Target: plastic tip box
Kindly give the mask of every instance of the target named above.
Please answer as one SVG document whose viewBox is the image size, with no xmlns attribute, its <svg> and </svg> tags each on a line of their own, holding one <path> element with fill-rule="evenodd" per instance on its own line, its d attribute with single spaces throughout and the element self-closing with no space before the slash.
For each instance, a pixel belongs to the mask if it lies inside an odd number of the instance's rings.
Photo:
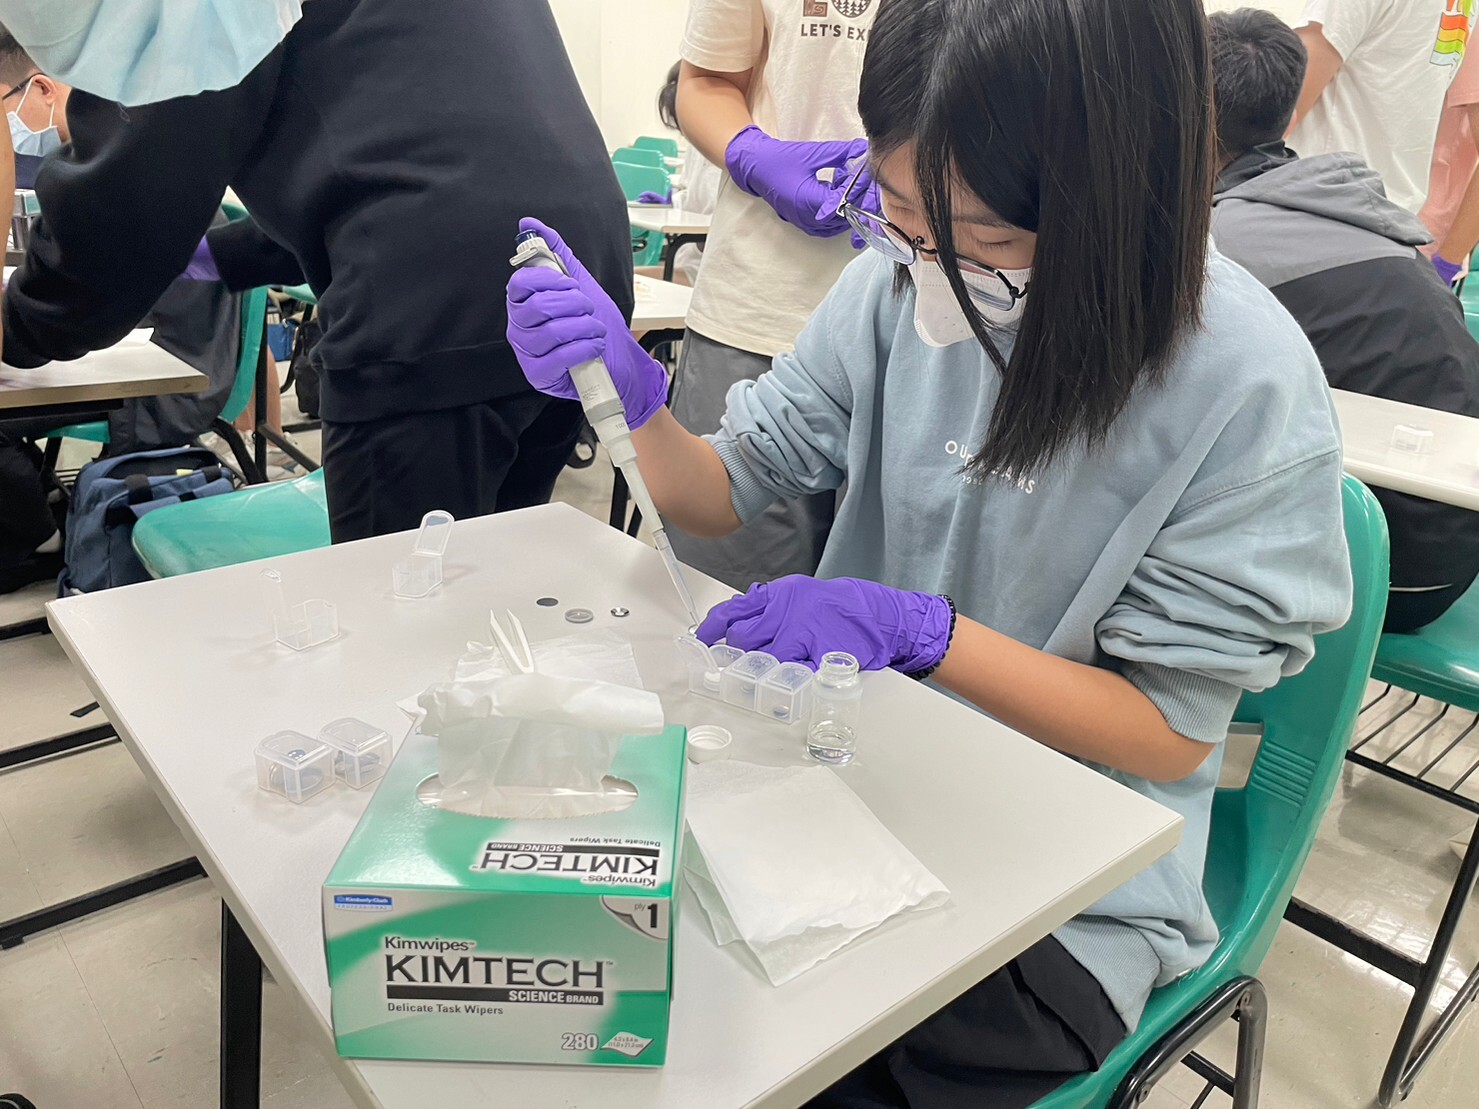
<svg viewBox="0 0 1479 1109">
<path fill-rule="evenodd" d="M 812 671 L 801 663 L 791 662 L 782 663 L 764 651 L 743 652 L 724 644 L 708 647 L 690 633 L 676 637 L 676 648 L 687 670 L 690 691 L 790 724 L 807 716 L 814 677 Z"/>
</svg>

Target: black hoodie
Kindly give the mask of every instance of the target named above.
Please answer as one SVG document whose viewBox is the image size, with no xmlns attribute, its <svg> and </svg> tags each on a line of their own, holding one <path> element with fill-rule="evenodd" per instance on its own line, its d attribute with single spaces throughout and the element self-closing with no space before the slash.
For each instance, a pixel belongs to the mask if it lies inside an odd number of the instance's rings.
<svg viewBox="0 0 1479 1109">
<path fill-rule="evenodd" d="M 1431 239 L 1415 216 L 1386 199 L 1379 177 L 1357 155 L 1344 152 L 1302 159 L 1278 142 L 1249 151 L 1224 169 L 1215 188 L 1213 236 L 1219 251 L 1244 267 L 1270 289 L 1306 332 L 1332 387 L 1479 417 L 1479 345 L 1467 329 L 1463 307 L 1416 248 Z M 1419 589 L 1467 581 L 1479 565 L 1479 513 L 1384 489 L 1374 489 L 1390 524 L 1392 587 Z"/>
<path fill-rule="evenodd" d="M 18 367 L 71 358 L 110 345 L 137 324 L 186 264 L 230 184 L 257 221 L 212 232 L 211 242 L 222 276 L 231 288 L 307 279 L 321 298 L 324 418 L 340 422 L 461 406 L 528 389 L 506 343 L 504 294 L 519 216 L 534 214 L 553 226 L 628 314 L 632 305 L 630 235 L 624 199 L 545 0 L 313 0 L 285 40 L 236 87 L 129 109 L 76 90 L 67 107 L 72 142 L 47 160 L 35 185 L 42 208 L 26 261 L 9 284 L 4 306 L 4 358 Z"/>
</svg>

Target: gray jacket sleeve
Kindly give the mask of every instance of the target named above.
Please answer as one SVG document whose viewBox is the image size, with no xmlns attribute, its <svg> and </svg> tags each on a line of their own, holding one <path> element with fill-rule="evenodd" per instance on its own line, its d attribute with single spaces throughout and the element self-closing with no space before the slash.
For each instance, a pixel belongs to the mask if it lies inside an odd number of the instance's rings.
<svg viewBox="0 0 1479 1109">
<path fill-rule="evenodd" d="M 775 501 L 841 488 L 846 476 L 847 451 L 854 399 L 852 384 L 841 364 L 831 337 L 831 297 L 818 310 L 797 340 L 796 350 L 776 355 L 771 369 L 756 380 L 736 383 L 729 391 L 720 430 L 706 438 L 720 456 L 731 478 L 731 503 L 740 519 L 746 523 Z"/>
</svg>

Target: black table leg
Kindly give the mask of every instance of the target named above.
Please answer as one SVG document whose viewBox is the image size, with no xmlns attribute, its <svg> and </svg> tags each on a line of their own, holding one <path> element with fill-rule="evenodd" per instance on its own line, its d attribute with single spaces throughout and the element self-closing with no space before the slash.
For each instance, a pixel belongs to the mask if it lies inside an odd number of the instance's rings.
<svg viewBox="0 0 1479 1109">
<path fill-rule="evenodd" d="M 220 1109 L 258 1109 L 260 1102 L 261 1015 L 262 1005 L 262 964 L 258 953 L 223 900 L 221 932 L 220 1051 Z"/>
<path fill-rule="evenodd" d="M 707 232 L 702 234 L 688 234 L 671 236 L 667 238 L 663 255 L 663 280 L 671 283 L 674 273 L 676 253 L 682 246 L 691 243 L 699 243 L 705 241 L 707 237 Z"/>
</svg>

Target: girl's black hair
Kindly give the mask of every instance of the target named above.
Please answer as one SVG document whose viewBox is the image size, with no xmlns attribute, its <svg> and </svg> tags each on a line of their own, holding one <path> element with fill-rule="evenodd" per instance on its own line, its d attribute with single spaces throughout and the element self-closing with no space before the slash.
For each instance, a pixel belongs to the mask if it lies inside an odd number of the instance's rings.
<svg viewBox="0 0 1479 1109">
<path fill-rule="evenodd" d="M 859 109 L 875 160 L 914 141 L 916 178 L 939 261 L 982 346 L 1001 373 L 1002 384 L 985 441 L 968 469 L 1022 475 L 1045 467 L 1072 444 L 1099 445 L 1139 384 L 1158 381 L 1179 338 L 1199 322 L 1210 221 L 1214 159 L 1207 35 L 1202 0 L 881 0 L 861 75 Z M 951 188 L 956 181 L 1007 222 L 1038 235 L 1031 282 L 1011 357 L 1004 360 L 961 281 L 952 231 Z"/>
<path fill-rule="evenodd" d="M 675 62 L 669 70 L 665 82 L 657 97 L 657 106 L 660 119 L 667 128 L 674 130 L 680 130 L 676 108 L 677 88 L 681 62 Z"/>
</svg>

